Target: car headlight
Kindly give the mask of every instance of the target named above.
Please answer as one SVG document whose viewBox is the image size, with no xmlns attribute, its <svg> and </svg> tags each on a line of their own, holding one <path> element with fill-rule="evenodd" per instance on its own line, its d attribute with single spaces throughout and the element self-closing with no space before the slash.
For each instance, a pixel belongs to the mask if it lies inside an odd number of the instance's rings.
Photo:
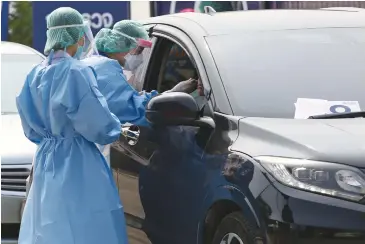
<svg viewBox="0 0 365 244">
<path fill-rule="evenodd" d="M 288 186 L 312 192 L 348 199 L 354 201 L 359 201 L 365 197 L 365 175 L 359 170 L 353 167 L 334 163 L 330 163 L 301 159 L 286 158 L 266 156 L 262 156 L 254 158 L 277 180 Z"/>
</svg>

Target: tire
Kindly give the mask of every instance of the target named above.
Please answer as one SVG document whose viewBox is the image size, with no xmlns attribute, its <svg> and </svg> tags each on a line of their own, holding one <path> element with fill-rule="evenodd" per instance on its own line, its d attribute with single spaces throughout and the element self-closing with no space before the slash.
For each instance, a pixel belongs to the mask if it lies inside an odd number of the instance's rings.
<svg viewBox="0 0 365 244">
<path fill-rule="evenodd" d="M 263 240 L 263 239 L 256 229 L 252 227 L 244 217 L 241 212 L 234 212 L 229 214 L 223 218 L 218 227 L 214 235 L 212 244 L 251 244 L 262 243 L 256 240 Z"/>
</svg>

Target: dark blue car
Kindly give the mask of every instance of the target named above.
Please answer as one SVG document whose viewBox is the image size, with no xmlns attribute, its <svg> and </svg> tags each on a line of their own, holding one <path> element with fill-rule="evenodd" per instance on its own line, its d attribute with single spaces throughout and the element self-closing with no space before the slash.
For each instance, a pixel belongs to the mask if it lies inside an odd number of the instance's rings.
<svg viewBox="0 0 365 244">
<path fill-rule="evenodd" d="M 127 219 L 130 244 L 286 244 L 290 243 L 353 244 L 365 244 L 365 127 L 364 112 L 357 109 L 338 114 L 322 113 L 307 119 L 295 119 L 297 98 L 321 99 L 331 101 L 354 101 L 365 110 L 365 15 L 363 10 L 351 9 L 340 11 L 328 9 L 323 10 L 271 10 L 216 13 L 184 13 L 147 19 L 144 24 L 151 34 L 153 46 L 143 71 L 144 89 L 162 92 L 172 88 L 177 82 L 191 78 L 200 78 L 204 88 L 204 97 L 198 102 L 189 95 L 181 93 L 166 93 L 153 98 L 147 106 L 146 116 L 151 124 L 150 128 L 124 125 L 124 135 L 112 146 L 111 165 Z"/>
</svg>

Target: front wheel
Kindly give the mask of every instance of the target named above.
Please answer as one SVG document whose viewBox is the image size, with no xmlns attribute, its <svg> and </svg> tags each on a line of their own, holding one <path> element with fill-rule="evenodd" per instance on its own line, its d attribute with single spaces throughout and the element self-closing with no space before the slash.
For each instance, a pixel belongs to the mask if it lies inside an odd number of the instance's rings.
<svg viewBox="0 0 365 244">
<path fill-rule="evenodd" d="M 249 223 L 245 219 L 241 212 L 234 212 L 229 214 L 223 218 L 216 231 L 213 240 L 212 244 L 249 244 L 264 243 L 259 241 L 262 239 L 255 229 L 255 228 L 251 227 Z"/>
</svg>

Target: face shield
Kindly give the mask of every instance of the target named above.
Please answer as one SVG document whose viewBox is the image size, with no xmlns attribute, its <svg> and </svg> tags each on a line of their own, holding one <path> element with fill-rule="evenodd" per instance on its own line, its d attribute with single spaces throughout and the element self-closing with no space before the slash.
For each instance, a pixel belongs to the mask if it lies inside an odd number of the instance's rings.
<svg viewBox="0 0 365 244">
<path fill-rule="evenodd" d="M 98 53 L 93 35 L 88 21 L 83 21 L 83 24 L 80 24 L 66 25 L 49 27 L 48 30 L 59 29 L 63 28 L 76 27 L 82 27 L 81 37 L 79 38 L 83 37 L 84 39 L 84 43 L 82 52 L 80 58 L 85 58 L 89 57 L 93 55 L 97 55 Z"/>
<path fill-rule="evenodd" d="M 117 33 L 123 37 L 128 39 L 132 43 L 134 48 L 128 51 L 128 52 L 124 57 L 124 63 L 123 65 L 124 69 L 133 73 L 137 70 L 138 67 L 140 67 L 144 60 L 144 58 L 142 54 L 144 50 L 144 48 L 151 48 L 152 46 L 152 42 L 148 40 L 146 40 L 139 38 L 135 38 L 119 31 L 113 29 L 114 32 Z"/>
<path fill-rule="evenodd" d="M 137 43 L 139 47 L 147 48 L 151 48 L 152 46 L 152 42 L 148 40 L 141 39 L 137 39 Z"/>
<path fill-rule="evenodd" d="M 131 50 L 125 57 L 125 67 L 123 67 L 127 70 L 134 72 L 136 71 L 138 67 L 140 67 L 145 59 L 143 55 L 143 52 L 145 48 L 151 48 L 152 46 L 152 42 L 147 40 L 139 39 L 137 39 L 137 47 Z"/>
<path fill-rule="evenodd" d="M 98 49 L 97 51 L 95 40 L 91 30 L 90 24 L 88 21 L 84 21 L 84 24 L 82 25 L 84 34 L 85 41 L 82 56 L 81 54 L 81 59 L 87 58 L 94 55 L 98 55 Z"/>
</svg>

